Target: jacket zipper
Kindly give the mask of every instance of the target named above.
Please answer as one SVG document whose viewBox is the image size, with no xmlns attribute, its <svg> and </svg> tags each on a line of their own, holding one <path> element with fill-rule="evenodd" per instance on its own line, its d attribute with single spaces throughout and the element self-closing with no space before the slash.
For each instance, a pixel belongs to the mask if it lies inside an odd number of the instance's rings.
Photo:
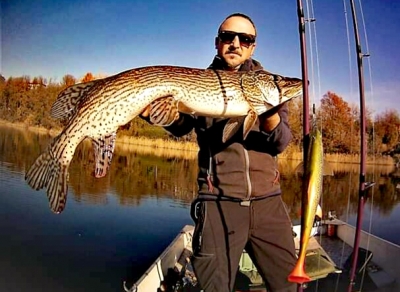
<svg viewBox="0 0 400 292">
<path fill-rule="evenodd" d="M 247 185 L 247 189 L 246 200 L 250 200 L 250 197 L 252 192 L 252 188 L 250 176 L 250 172 L 249 167 L 250 169 L 249 157 L 248 152 L 247 150 L 243 148 L 245 160 L 245 173 Z"/>
</svg>

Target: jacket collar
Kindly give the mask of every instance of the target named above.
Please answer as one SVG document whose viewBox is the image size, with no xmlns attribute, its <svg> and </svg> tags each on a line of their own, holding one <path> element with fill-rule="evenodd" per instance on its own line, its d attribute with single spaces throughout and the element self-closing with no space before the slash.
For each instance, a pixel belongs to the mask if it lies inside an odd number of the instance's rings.
<svg viewBox="0 0 400 292">
<path fill-rule="evenodd" d="M 252 71 L 263 70 L 263 68 L 261 64 L 257 61 L 251 58 L 249 58 L 240 66 L 239 71 Z M 223 70 L 227 67 L 226 63 L 222 58 L 217 55 L 216 55 L 213 60 L 208 69 Z"/>
</svg>

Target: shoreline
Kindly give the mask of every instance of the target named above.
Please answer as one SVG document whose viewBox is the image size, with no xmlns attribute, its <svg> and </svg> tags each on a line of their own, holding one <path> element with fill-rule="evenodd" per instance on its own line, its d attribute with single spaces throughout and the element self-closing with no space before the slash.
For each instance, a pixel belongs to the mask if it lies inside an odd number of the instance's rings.
<svg viewBox="0 0 400 292">
<path fill-rule="evenodd" d="M 197 144 L 192 142 L 179 142 L 171 140 L 155 139 L 144 137 L 134 137 L 123 135 L 118 136 L 118 143 L 129 147 L 130 145 L 135 146 L 139 146 L 148 147 L 165 150 L 189 151 L 194 152 L 197 154 L 198 148 Z M 19 122 L 15 123 L 0 119 L 0 126 L 10 127 L 10 128 L 22 130 L 28 130 L 32 132 L 37 133 L 41 135 L 48 135 L 54 137 L 58 135 L 61 131 L 61 129 L 48 129 L 41 127 L 36 126 L 32 126 Z"/>
<path fill-rule="evenodd" d="M 138 146 L 149 149 L 144 152 L 159 155 L 155 152 L 172 152 L 167 156 L 185 157 L 189 154 L 190 158 L 197 159 L 198 145 L 192 142 L 180 142 L 172 140 L 155 139 L 144 137 L 133 137 L 124 135 L 120 135 L 118 138 L 118 147 L 122 147 L 127 150 L 135 150 L 134 146 Z M 21 122 L 15 123 L 0 119 L 0 126 L 3 126 L 23 130 L 28 130 L 43 135 L 47 135 L 54 137 L 60 133 L 62 129 L 48 129 L 36 126 L 30 126 Z M 358 165 L 359 163 L 359 154 L 342 154 L 336 153 L 334 154 L 325 154 L 325 160 L 330 163 L 338 163 Z M 396 163 L 394 158 L 390 156 L 368 156 L 366 164 L 368 165 L 383 166 L 391 166 L 395 167 Z M 290 149 L 289 151 L 285 151 L 279 155 L 279 159 L 302 161 L 303 153 Z M 176 154 L 171 154 L 173 152 Z"/>
</svg>

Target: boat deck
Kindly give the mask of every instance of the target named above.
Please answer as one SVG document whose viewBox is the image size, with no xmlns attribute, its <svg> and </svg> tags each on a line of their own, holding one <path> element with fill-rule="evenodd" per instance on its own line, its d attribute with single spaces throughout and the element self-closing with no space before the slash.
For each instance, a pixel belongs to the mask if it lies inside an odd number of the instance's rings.
<svg viewBox="0 0 400 292">
<path fill-rule="evenodd" d="M 312 291 L 337 292 L 348 291 L 350 275 L 350 261 L 353 251 L 352 247 L 335 237 L 321 236 L 316 236 L 310 239 L 306 263 L 306 271 L 313 280 L 302 287 L 304 291 Z M 357 272 L 353 286 L 352 291 L 391 292 L 400 292 L 399 287 L 390 276 L 379 270 L 379 268 L 372 260 L 368 259 L 369 254 L 365 252 L 361 249 L 359 255 L 359 263 L 357 267 Z M 235 284 L 235 292 L 242 292 L 249 291 L 256 292 L 268 292 L 263 283 L 261 277 L 258 273 L 247 254 L 244 251 Z M 184 291 L 200 291 L 200 289 L 192 285 L 186 285 Z M 191 270 L 190 265 L 187 269 Z"/>
<path fill-rule="evenodd" d="M 326 232 L 320 232 L 325 235 L 316 235 L 310 238 L 307 250 L 305 269 L 312 281 L 303 286 L 303 291 L 343 292 L 349 290 L 350 278 L 351 260 L 353 249 L 347 242 L 352 243 L 345 238 L 350 238 L 351 227 L 341 224 L 336 233 L 327 237 Z M 193 226 L 186 226 L 178 236 L 143 276 L 131 289 L 124 289 L 128 291 L 183 291 L 200 292 L 190 260 Z M 398 272 L 400 260 L 400 247 L 390 243 L 379 241 L 379 246 L 373 246 L 372 242 L 369 246 L 375 254 L 360 247 L 358 257 L 355 281 L 351 288 L 352 292 L 360 291 L 381 292 L 400 292 Z M 243 292 L 247 291 L 258 292 L 268 292 L 256 268 L 247 254 L 244 250 L 239 265 L 239 269 L 235 283 L 235 292 Z M 383 271 L 374 261 L 383 261 L 387 270 Z M 299 250 L 299 241 L 297 236 L 295 242 L 296 249 Z M 388 263 L 388 257 L 392 260 Z M 382 256 L 383 251 L 386 256 Z M 160 278 L 160 274 L 165 276 Z"/>
<path fill-rule="evenodd" d="M 330 237 L 325 235 L 312 237 L 310 241 L 306 261 L 306 271 L 313 280 L 303 286 L 303 291 L 312 291 L 337 292 L 348 291 L 350 280 L 351 258 L 353 250 L 351 246 L 336 237 Z M 373 262 L 373 256 L 364 249 L 360 248 L 358 258 L 357 271 L 352 291 L 391 292 L 400 292 L 400 287 L 396 280 L 380 269 L 378 265 Z M 238 274 L 236 286 L 236 291 L 260 291 L 267 292 L 262 282 L 261 278 L 256 271 L 243 271 L 242 267 Z M 332 266 L 327 265 L 328 261 Z"/>
<path fill-rule="evenodd" d="M 310 282 L 307 286 L 311 291 L 348 291 L 351 265 L 351 259 L 353 248 L 349 245 L 335 237 L 321 236 L 315 236 L 316 239 L 342 272 L 338 273 L 331 273 L 325 278 L 323 280 Z M 400 288 L 395 279 L 380 269 L 378 265 L 373 262 L 373 255 L 361 247 L 359 250 L 355 281 L 353 285 L 352 291 L 362 291 L 391 292 L 400 291 Z"/>
</svg>

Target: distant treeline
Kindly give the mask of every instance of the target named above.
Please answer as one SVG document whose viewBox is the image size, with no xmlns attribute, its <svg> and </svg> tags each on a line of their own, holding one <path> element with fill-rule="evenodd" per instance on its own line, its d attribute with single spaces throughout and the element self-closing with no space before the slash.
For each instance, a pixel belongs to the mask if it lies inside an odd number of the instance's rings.
<svg viewBox="0 0 400 292">
<path fill-rule="evenodd" d="M 56 99 L 59 92 L 67 87 L 80 82 L 87 82 L 95 79 L 91 73 L 87 73 L 83 79 L 78 81 L 71 75 L 65 75 L 61 82 L 48 81 L 42 77 L 34 77 L 33 79 L 28 76 L 4 78 L 0 74 L 0 117 L 6 121 L 25 123 L 26 125 L 43 127 L 47 129 L 61 129 L 65 121 L 55 120 L 50 115 L 51 106 Z M 342 98 L 333 92 L 327 92 L 322 98 L 316 115 L 319 127 L 323 133 L 324 152 L 329 153 L 341 153 L 345 154 L 360 153 L 360 125 L 359 108 L 355 105 L 351 105 Z M 367 130 L 368 150 L 369 154 L 392 154 L 400 152 L 400 117 L 398 112 L 394 109 L 377 115 L 373 119 L 371 111 L 367 110 Z M 171 135 L 162 128 L 150 125 L 139 118 L 135 118 L 128 124 L 120 128 L 119 135 L 125 135 L 137 137 L 160 138 L 165 140 L 190 141 L 195 141 L 196 137 L 193 132 L 181 138 L 177 138 Z M 302 125 L 303 120 L 302 99 L 289 101 L 289 119 L 294 137 L 288 151 L 298 151 L 302 146 L 302 138 L 303 134 Z"/>
</svg>

